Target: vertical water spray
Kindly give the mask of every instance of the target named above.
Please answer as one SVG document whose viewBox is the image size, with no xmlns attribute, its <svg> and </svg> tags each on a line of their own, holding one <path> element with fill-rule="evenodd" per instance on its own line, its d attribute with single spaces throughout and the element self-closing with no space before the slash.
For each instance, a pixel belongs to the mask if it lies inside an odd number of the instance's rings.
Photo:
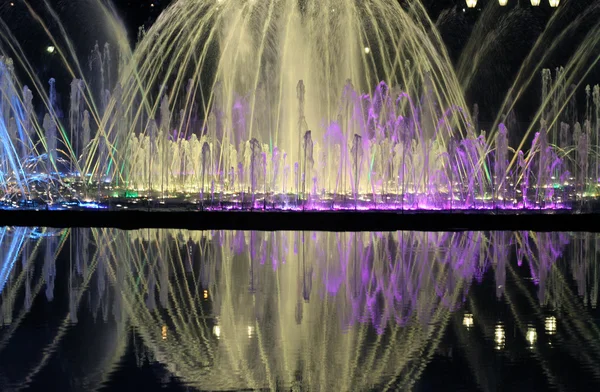
<svg viewBox="0 0 600 392">
<path fill-rule="evenodd" d="M 35 133 L 34 122 L 35 118 L 35 114 L 33 104 L 33 93 L 27 86 L 23 86 L 23 111 L 24 109 L 23 118 L 23 137 L 20 144 L 21 146 L 21 161 L 25 161 L 29 157 L 32 148 L 31 141 Z"/>
<path fill-rule="evenodd" d="M 352 180 L 352 193 L 355 203 L 355 208 L 357 207 L 358 201 L 358 196 L 360 180 L 361 169 L 363 158 L 364 153 L 362 143 L 362 136 L 355 134 L 352 140 L 351 156 L 352 166 L 352 172 L 351 176 Z"/>
<path fill-rule="evenodd" d="M 594 129 L 596 145 L 600 145 L 600 85 L 595 85 L 593 91 L 593 95 L 592 95 L 594 107 Z M 600 179 L 600 154 L 595 154 L 594 176 L 593 180 L 596 185 Z"/>
<path fill-rule="evenodd" d="M 454 191 L 454 180 L 455 176 L 454 173 L 456 169 L 457 155 L 458 144 L 454 137 L 451 137 L 448 143 L 447 157 L 448 161 L 447 165 L 448 187 L 448 193 L 450 201 L 450 209 L 453 209 L 454 200 L 455 196 Z"/>
<path fill-rule="evenodd" d="M 550 166 L 550 155 L 547 131 L 546 122 L 542 120 L 541 125 L 541 131 L 536 135 L 539 151 L 537 178 L 537 192 L 536 199 L 539 204 L 539 208 L 543 208 L 543 204 L 546 200 L 546 194 L 549 183 L 550 174 L 548 170 Z"/>
<path fill-rule="evenodd" d="M 169 181 L 170 161 L 169 148 L 170 144 L 171 114 L 169 106 L 169 95 L 164 94 L 161 101 L 160 110 L 160 137 L 159 141 L 160 151 L 160 167 L 159 165 L 161 176 L 161 194 L 163 198 L 168 194 Z"/>
<path fill-rule="evenodd" d="M 306 182 L 312 178 L 312 173 L 314 164 L 313 151 L 313 143 L 310 129 L 304 135 L 303 145 L 304 155 L 303 160 L 302 183 L 302 197 L 304 201 L 308 201 L 308 197 L 306 193 Z"/>
<path fill-rule="evenodd" d="M 304 131 L 305 117 L 305 88 L 303 80 L 300 80 L 297 85 L 296 92 L 297 90 L 298 108 L 298 126 L 297 130 L 298 134 L 298 152 L 297 156 L 299 160 L 301 155 L 302 141 L 302 136 Z M 300 188 L 300 177 L 296 174 L 296 192 L 299 203 L 300 196 L 298 191 Z"/>
<path fill-rule="evenodd" d="M 47 166 L 48 174 L 56 171 L 57 161 L 57 128 L 55 123 L 52 117 L 48 112 L 44 117 L 43 123 L 43 127 L 45 135 L 46 145 L 47 162 Z"/>
<path fill-rule="evenodd" d="M 254 208 L 255 199 L 258 185 L 260 181 L 261 175 L 262 159 L 262 150 L 260 142 L 255 138 L 251 139 L 249 144 L 250 152 L 250 165 L 249 169 L 250 175 L 250 181 L 252 204 L 252 208 Z"/>
<path fill-rule="evenodd" d="M 589 138 L 589 135 L 587 129 L 580 135 L 577 146 L 579 153 L 580 176 L 577 183 L 579 184 L 582 200 L 587 189 L 588 169 Z"/>
<path fill-rule="evenodd" d="M 89 156 L 89 147 L 91 135 L 91 131 L 90 114 L 88 110 L 84 110 L 83 114 L 82 127 L 80 160 L 79 164 L 82 169 L 80 175 L 81 178 L 85 178 L 87 174 L 88 166 L 87 164 Z"/>
<path fill-rule="evenodd" d="M 495 195 L 496 203 L 500 200 L 505 204 L 506 198 L 506 179 L 508 163 L 508 143 L 507 130 L 504 124 L 500 124 L 498 133 L 496 137 L 495 171 L 495 185 L 496 183 Z"/>
<path fill-rule="evenodd" d="M 204 204 L 204 198 L 205 188 L 207 177 L 209 173 L 211 162 L 211 153 L 210 146 L 208 142 L 204 142 L 202 146 L 202 156 L 201 160 L 202 164 L 201 179 L 201 200 Z"/>
<path fill-rule="evenodd" d="M 70 171 L 73 172 L 78 159 L 82 153 L 84 147 L 81 132 L 81 128 L 83 124 L 83 112 L 84 110 L 83 93 L 84 84 L 82 80 L 75 78 L 71 83 L 69 120 L 70 128 L 70 141 L 75 159 L 71 159 Z"/>
<path fill-rule="evenodd" d="M 154 185 L 152 181 L 154 177 L 156 172 L 155 167 L 159 167 L 160 163 L 160 159 L 156 160 L 161 156 L 156 157 L 159 151 L 158 148 L 159 143 L 158 142 L 158 125 L 154 119 L 150 119 L 148 126 L 148 131 L 146 140 L 147 144 L 146 148 L 148 152 L 147 157 L 148 158 L 147 163 L 148 189 L 149 194 L 154 188 Z"/>
<path fill-rule="evenodd" d="M 528 164 L 525 159 L 523 151 L 519 150 L 517 154 L 518 160 L 517 158 L 517 163 L 519 170 L 519 177 L 521 178 L 520 183 L 520 192 L 521 190 L 523 208 L 528 208 L 528 196 L 527 192 L 529 188 L 529 168 Z"/>
</svg>

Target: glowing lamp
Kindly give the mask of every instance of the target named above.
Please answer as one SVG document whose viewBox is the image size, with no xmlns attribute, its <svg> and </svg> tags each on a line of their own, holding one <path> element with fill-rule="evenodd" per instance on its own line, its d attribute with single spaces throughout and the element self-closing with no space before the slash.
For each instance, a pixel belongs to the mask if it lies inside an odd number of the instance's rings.
<svg viewBox="0 0 600 392">
<path fill-rule="evenodd" d="M 477 0 L 466 0 L 466 4 L 468 8 L 475 8 L 477 4 Z"/>
<path fill-rule="evenodd" d="M 47 53 L 50 53 L 51 54 L 55 52 L 56 48 L 53 46 L 48 46 L 46 49 Z"/>
<path fill-rule="evenodd" d="M 534 327 L 529 327 L 526 334 L 526 338 L 530 345 L 533 346 L 535 343 L 537 339 L 537 332 Z"/>
<path fill-rule="evenodd" d="M 502 325 L 500 325 L 500 324 L 496 326 L 494 336 L 494 340 L 496 344 L 496 349 L 500 350 L 500 349 L 504 348 L 506 337 L 505 331 Z"/>
<path fill-rule="evenodd" d="M 539 6 L 541 1 L 542 0 L 531 0 L 531 5 L 534 6 Z"/>
<path fill-rule="evenodd" d="M 371 50 L 370 49 L 369 47 L 365 47 L 364 50 L 365 54 L 369 54 Z"/>
<path fill-rule="evenodd" d="M 560 0 L 549 0 L 549 5 L 554 8 L 558 7 L 560 3 Z"/>
<path fill-rule="evenodd" d="M 545 318 L 545 328 L 546 332 L 550 335 L 552 335 L 556 334 L 557 325 L 557 321 L 555 316 L 550 316 Z"/>
<path fill-rule="evenodd" d="M 499 5 L 502 6 L 506 6 L 508 2 L 508 0 L 499 0 Z"/>
<path fill-rule="evenodd" d="M 470 314 L 468 313 L 464 315 L 463 321 L 463 325 L 468 329 L 469 329 L 474 326 L 473 314 Z"/>
</svg>

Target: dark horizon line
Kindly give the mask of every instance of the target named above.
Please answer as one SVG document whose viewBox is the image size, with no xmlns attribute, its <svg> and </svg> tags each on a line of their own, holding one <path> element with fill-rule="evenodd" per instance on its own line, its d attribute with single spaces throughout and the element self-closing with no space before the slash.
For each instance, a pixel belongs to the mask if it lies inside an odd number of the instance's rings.
<svg viewBox="0 0 600 392">
<path fill-rule="evenodd" d="M 153 229 L 224 230 L 273 231 L 327 231 L 331 232 L 400 231 L 488 231 L 584 232 L 600 232 L 600 213 L 574 213 L 570 211 L 423 211 L 232 211 L 189 211 L 143 210 L 100 211 L 86 210 L 0 210 L 0 226 L 13 227 L 89 228 L 115 228 L 124 230 Z"/>
</svg>

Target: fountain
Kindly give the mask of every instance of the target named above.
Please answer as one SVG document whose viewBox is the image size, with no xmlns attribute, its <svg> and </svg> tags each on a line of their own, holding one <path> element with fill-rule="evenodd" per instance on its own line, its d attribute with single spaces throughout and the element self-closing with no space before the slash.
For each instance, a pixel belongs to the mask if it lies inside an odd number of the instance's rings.
<svg viewBox="0 0 600 392">
<path fill-rule="evenodd" d="M 213 210 L 510 210 L 594 208 L 599 186 L 600 86 L 579 86 L 598 61 L 591 49 L 599 42 L 600 23 L 595 23 L 568 64 L 551 71 L 527 59 L 500 112 L 510 114 L 518 98 L 536 76 L 542 74 L 542 100 L 533 122 L 518 146 L 510 146 L 511 123 L 504 114 L 485 132 L 478 127 L 477 109 L 470 111 L 463 88 L 473 77 L 452 65 L 436 27 L 419 1 L 401 5 L 396 0 L 259 1 L 195 0 L 174 2 L 148 31 L 142 31 L 134 51 L 127 51 L 126 45 L 95 47 L 89 61 L 92 77 L 73 67 L 67 120 L 60 115 L 56 81 L 51 79 L 47 90 L 37 78 L 33 90 L 19 82 L 11 56 L 16 58 L 20 42 L 8 31 L 2 31 L 2 40 L 12 44 L 13 51 L 0 59 L 0 140 L 1 194 L 4 208 L 80 208 L 103 206 L 125 208 L 169 206 Z M 585 114 L 578 120 L 574 96 L 582 87 L 586 94 Z M 67 66 L 75 51 L 69 46 L 57 49 Z M 32 107 L 42 101 L 45 114 L 40 118 Z M 32 70 L 27 60 L 19 57 L 19 67 Z M 560 19 L 562 6 L 548 24 Z"/>
</svg>

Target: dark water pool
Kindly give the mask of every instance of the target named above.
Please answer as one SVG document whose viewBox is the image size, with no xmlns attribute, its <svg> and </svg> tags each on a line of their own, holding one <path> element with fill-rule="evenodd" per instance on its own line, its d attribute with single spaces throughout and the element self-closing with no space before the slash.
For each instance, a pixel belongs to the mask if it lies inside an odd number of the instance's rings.
<svg viewBox="0 0 600 392">
<path fill-rule="evenodd" d="M 0 228 L 0 391 L 211 391 L 215 390 L 350 391 L 408 390 L 423 391 L 491 391 L 598 390 L 600 386 L 600 313 L 597 308 L 600 286 L 600 236 L 593 234 L 501 232 L 429 233 L 419 232 L 360 233 L 264 232 L 82 229 Z"/>
</svg>

